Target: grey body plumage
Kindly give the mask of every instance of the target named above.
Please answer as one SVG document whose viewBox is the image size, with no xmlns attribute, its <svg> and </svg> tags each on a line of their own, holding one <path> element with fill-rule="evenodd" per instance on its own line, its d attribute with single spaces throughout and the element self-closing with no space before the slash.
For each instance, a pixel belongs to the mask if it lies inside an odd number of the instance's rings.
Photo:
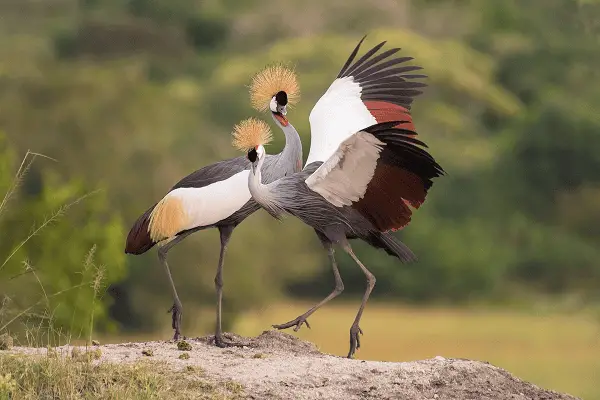
<svg viewBox="0 0 600 400">
<path fill-rule="evenodd" d="M 396 57 L 399 47 L 377 54 L 386 42 L 378 44 L 355 61 L 360 47 L 365 38 L 363 37 L 349 57 L 335 80 L 314 106 L 309 117 L 311 128 L 311 146 L 307 165 L 303 171 L 265 185 L 254 167 L 249 177 L 249 188 L 254 199 L 273 217 L 280 218 L 286 214 L 293 215 L 313 228 L 327 251 L 332 266 L 336 287 L 327 297 L 303 314 L 288 322 L 273 327 L 280 329 L 293 328 L 297 331 L 317 309 L 341 293 L 344 287 L 335 259 L 333 244 L 338 244 L 353 258 L 366 276 L 367 286 L 358 312 L 350 330 L 350 358 L 360 346 L 360 329 L 358 325 L 365 305 L 375 284 L 375 278 L 354 254 L 348 240 L 358 238 L 406 262 L 416 259 L 413 253 L 389 232 L 407 226 L 412 213 L 411 208 L 417 208 L 423 203 L 433 177 L 439 176 L 441 169 L 432 157 L 410 145 L 422 143 L 413 138 L 417 135 L 410 113 L 412 102 L 426 84 L 416 81 L 426 76 L 413 73 L 422 67 L 401 65 L 413 57 Z M 347 161 L 351 175 L 328 175 L 332 166 L 342 170 Z M 294 129 L 286 120 L 274 119 L 282 129 Z M 375 171 L 362 168 L 363 162 L 372 168 L 375 161 L 377 166 Z M 374 123 L 389 123 L 384 126 L 375 127 Z M 389 151 L 379 149 L 378 145 L 385 145 Z M 369 132 L 362 132 L 368 128 L 375 128 Z M 376 132 L 384 127 L 387 132 Z M 274 116 L 277 110 L 270 108 Z M 354 146 L 354 152 L 346 152 Z"/>
<path fill-rule="evenodd" d="M 375 284 L 375 278 L 354 254 L 347 239 L 360 239 L 377 248 L 382 248 L 405 263 L 417 259 L 409 249 L 387 232 L 382 232 L 371 222 L 352 206 L 335 206 L 308 186 L 306 181 L 324 162 L 314 162 L 308 165 L 301 171 L 266 184 L 262 178 L 262 159 L 257 159 L 248 178 L 249 189 L 254 199 L 274 218 L 280 219 L 286 215 L 292 215 L 313 228 L 327 251 L 332 265 L 336 285 L 333 291 L 323 300 L 306 312 L 295 319 L 273 327 L 280 329 L 293 327 L 296 331 L 304 324 L 308 325 L 307 318 L 323 305 L 343 292 L 343 283 L 335 260 L 333 244 L 339 245 L 356 261 L 367 277 L 367 288 L 357 316 L 350 332 L 350 349 L 347 357 L 351 358 L 360 346 L 359 333 L 363 333 L 358 324 L 370 293 Z M 285 129 L 294 129 L 290 123 Z"/>
</svg>

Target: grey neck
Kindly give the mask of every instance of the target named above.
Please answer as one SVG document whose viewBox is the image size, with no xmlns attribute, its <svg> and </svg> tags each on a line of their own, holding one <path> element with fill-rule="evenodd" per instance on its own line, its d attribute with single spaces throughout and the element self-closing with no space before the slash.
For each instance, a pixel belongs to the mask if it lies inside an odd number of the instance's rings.
<svg viewBox="0 0 600 400">
<path fill-rule="evenodd" d="M 273 116 L 274 120 L 284 133 L 286 141 L 285 147 L 280 154 L 280 162 L 285 164 L 280 164 L 279 167 L 286 169 L 286 172 L 297 172 L 302 170 L 302 143 L 298 133 L 291 123 L 286 126 L 281 125 Z"/>
<path fill-rule="evenodd" d="M 269 186 L 262 183 L 262 175 L 261 171 L 264 161 L 264 155 L 251 169 L 248 179 L 248 184 L 249 190 L 254 200 L 273 216 L 277 218 L 280 213 L 275 204 L 274 199 Z"/>
</svg>

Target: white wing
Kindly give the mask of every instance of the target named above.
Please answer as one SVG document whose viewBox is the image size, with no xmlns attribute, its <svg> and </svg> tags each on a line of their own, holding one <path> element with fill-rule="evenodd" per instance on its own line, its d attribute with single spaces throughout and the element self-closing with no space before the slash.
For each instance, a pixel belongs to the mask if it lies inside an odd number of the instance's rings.
<svg viewBox="0 0 600 400">
<path fill-rule="evenodd" d="M 424 83 L 411 81 L 412 79 L 426 77 L 422 75 L 408 75 L 404 73 L 421 69 L 417 66 L 393 67 L 413 58 L 409 57 L 390 57 L 401 49 L 392 49 L 376 55 L 385 42 L 377 45 L 353 64 L 352 63 L 358 52 L 363 38 L 350 56 L 336 79 L 314 106 L 309 117 L 311 129 L 311 145 L 306 165 L 316 161 L 324 161 L 330 158 L 342 142 L 361 130 L 379 122 L 396 121 L 409 121 L 402 128 L 415 131 L 409 111 L 413 98 L 422 92 L 414 89 L 426 86 Z"/>
<path fill-rule="evenodd" d="M 313 108 L 309 116 L 311 131 L 311 145 L 306 165 L 316 161 L 323 161 L 329 158 L 337 148 L 341 142 L 362 129 L 378 122 L 361 100 L 362 87 L 351 78 L 353 77 L 337 78 L 329 88 L 325 94 L 321 97 Z"/>
</svg>

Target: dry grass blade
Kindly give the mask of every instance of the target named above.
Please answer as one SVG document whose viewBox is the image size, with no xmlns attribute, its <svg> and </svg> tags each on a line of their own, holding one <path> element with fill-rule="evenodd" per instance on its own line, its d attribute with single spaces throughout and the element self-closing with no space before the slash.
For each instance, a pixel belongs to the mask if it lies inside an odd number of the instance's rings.
<svg viewBox="0 0 600 400">
<path fill-rule="evenodd" d="M 5 209 L 9 201 L 15 193 L 18 188 L 22 182 L 24 177 L 37 157 L 42 157 L 56 162 L 57 160 L 43 154 L 39 153 L 32 152 L 28 150 L 23 158 L 19 167 L 16 173 L 12 183 L 8 189 L 4 197 L 0 203 L 0 216 Z"/>
<path fill-rule="evenodd" d="M 33 229 L 31 233 L 22 241 L 17 245 L 0 266 L 0 272 L 10 260 L 29 240 L 35 236 L 46 227 L 53 222 L 59 219 L 73 206 L 79 203 L 88 197 L 100 191 L 99 189 L 95 191 L 91 192 L 84 195 L 67 204 L 62 206 L 47 218 L 38 227 Z"/>
<path fill-rule="evenodd" d="M 47 296 L 43 296 L 40 300 L 26 308 L 17 314 L 7 322 L 0 326 L 0 331 L 4 330 L 11 324 L 18 319 L 27 314 L 34 308 L 43 302 L 47 302 L 51 298 L 56 297 L 67 292 L 89 284 L 89 281 L 57 292 Z"/>
</svg>

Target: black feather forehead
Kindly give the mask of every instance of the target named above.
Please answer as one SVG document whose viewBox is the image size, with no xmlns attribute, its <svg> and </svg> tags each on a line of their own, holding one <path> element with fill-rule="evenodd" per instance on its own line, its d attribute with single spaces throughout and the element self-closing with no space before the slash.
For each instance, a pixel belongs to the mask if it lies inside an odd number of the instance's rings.
<svg viewBox="0 0 600 400">
<path fill-rule="evenodd" d="M 286 92 L 284 91 L 279 91 L 275 96 L 276 101 L 278 105 L 282 106 L 286 106 L 288 102 L 288 97 Z"/>
<path fill-rule="evenodd" d="M 249 150 L 247 156 L 250 162 L 255 163 L 258 157 L 258 155 L 257 151 L 255 148 L 251 148 L 253 149 Z"/>
</svg>

